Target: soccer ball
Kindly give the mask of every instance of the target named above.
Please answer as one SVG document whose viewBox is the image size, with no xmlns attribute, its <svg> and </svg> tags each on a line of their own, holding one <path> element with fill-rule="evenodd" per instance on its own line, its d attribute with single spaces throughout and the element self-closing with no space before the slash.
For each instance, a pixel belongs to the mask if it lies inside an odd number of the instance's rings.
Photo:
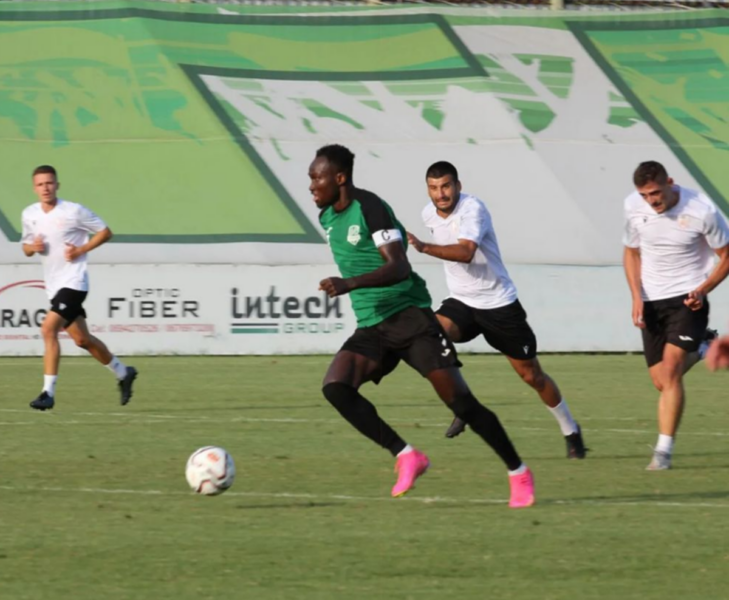
<svg viewBox="0 0 729 600">
<path fill-rule="evenodd" d="M 223 448 L 212 446 L 206 446 L 195 451 L 188 459 L 185 473 L 187 482 L 195 493 L 211 496 L 221 494 L 232 486 L 236 472 L 233 459 Z"/>
</svg>

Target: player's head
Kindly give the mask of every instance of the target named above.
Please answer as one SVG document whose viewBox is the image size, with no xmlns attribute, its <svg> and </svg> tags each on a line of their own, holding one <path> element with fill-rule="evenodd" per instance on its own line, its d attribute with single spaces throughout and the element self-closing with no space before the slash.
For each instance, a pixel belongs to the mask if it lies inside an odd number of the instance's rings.
<svg viewBox="0 0 729 600">
<path fill-rule="evenodd" d="M 54 202 L 57 198 L 57 192 L 60 186 L 55 168 L 49 165 L 41 165 L 34 169 L 32 177 L 34 191 L 41 202 L 50 203 Z"/>
<path fill-rule="evenodd" d="M 633 177 L 634 184 L 638 192 L 649 205 L 659 214 L 664 212 L 672 207 L 675 203 L 675 195 L 673 192 L 673 181 L 668 175 L 666 170 L 663 165 L 655 161 L 647 161 L 640 164 L 635 171 Z"/>
<path fill-rule="evenodd" d="M 440 161 L 431 165 L 426 172 L 426 181 L 429 197 L 439 212 L 449 214 L 454 210 L 460 197 L 461 187 L 456 167 L 452 164 L 446 161 Z"/>
<path fill-rule="evenodd" d="M 339 200 L 342 187 L 352 186 L 354 155 L 348 148 L 337 144 L 322 147 L 317 150 L 315 158 L 309 168 L 310 185 L 309 189 L 318 208 L 324 208 Z"/>
</svg>

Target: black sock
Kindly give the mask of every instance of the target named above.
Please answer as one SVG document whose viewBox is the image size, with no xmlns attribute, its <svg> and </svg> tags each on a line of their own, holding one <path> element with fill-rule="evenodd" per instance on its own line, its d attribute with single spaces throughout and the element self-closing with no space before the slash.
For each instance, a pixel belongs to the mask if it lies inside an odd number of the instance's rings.
<svg viewBox="0 0 729 600">
<path fill-rule="evenodd" d="M 382 447 L 390 451 L 394 457 L 405 448 L 406 444 L 392 428 L 380 418 L 374 405 L 361 395 L 357 390 L 350 386 L 339 382 L 334 382 L 325 385 L 322 390 L 325 397 L 344 418 L 361 433 Z"/>
<path fill-rule="evenodd" d="M 450 407 L 454 414 L 468 424 L 498 455 L 506 465 L 509 470 L 516 470 L 522 464 L 521 460 L 507 434 L 495 413 L 494 413 L 480 403 L 470 392 L 468 395 L 457 397 Z"/>
</svg>

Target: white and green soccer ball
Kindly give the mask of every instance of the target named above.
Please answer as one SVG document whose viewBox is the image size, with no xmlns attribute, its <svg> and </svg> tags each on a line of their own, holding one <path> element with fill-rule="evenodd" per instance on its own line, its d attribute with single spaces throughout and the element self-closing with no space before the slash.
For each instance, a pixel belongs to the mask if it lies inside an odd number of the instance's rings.
<svg viewBox="0 0 729 600">
<path fill-rule="evenodd" d="M 234 462 L 231 456 L 222 448 L 214 446 L 206 446 L 195 451 L 188 459 L 185 472 L 187 482 L 195 493 L 203 495 L 212 496 L 221 494 L 232 486 L 236 471 Z"/>
</svg>

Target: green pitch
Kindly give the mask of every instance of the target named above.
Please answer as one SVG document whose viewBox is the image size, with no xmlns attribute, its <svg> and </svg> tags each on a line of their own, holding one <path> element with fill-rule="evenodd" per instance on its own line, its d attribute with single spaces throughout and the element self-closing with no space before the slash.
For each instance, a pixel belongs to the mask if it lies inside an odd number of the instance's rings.
<svg viewBox="0 0 729 600">
<path fill-rule="evenodd" d="M 542 362 L 563 388 L 592 450 L 587 461 L 567 462 L 557 424 L 500 357 L 466 356 L 464 372 L 476 394 L 496 410 L 537 478 L 538 506 L 518 512 L 506 508 L 507 477 L 494 455 L 471 433 L 449 441 L 442 436 L 450 418 L 422 378 L 403 367 L 378 388 L 368 385 L 363 390 L 406 439 L 429 453 L 433 468 L 403 501 L 388 498 L 394 479 L 391 458 L 344 424 L 319 394 L 319 384 L 329 358 L 139 358 L 132 361 L 141 373 L 135 398 L 122 410 L 111 374 L 85 358 L 63 360 L 56 410 L 46 414 L 33 413 L 26 405 L 39 391 L 41 359 L 0 359 L 0 591 L 5 600 L 140 600 L 221 598 L 280 599 L 581 599 L 724 599 L 729 560 L 726 532 L 729 527 L 729 415 L 726 409 L 729 374 L 708 374 L 700 364 L 688 378 L 689 405 L 672 472 L 645 473 L 655 435 L 655 398 L 640 356 L 545 356 Z M 218 498 L 197 497 L 188 491 L 182 470 L 190 452 L 208 443 L 225 446 L 237 461 L 238 477 L 231 491 Z"/>
</svg>

